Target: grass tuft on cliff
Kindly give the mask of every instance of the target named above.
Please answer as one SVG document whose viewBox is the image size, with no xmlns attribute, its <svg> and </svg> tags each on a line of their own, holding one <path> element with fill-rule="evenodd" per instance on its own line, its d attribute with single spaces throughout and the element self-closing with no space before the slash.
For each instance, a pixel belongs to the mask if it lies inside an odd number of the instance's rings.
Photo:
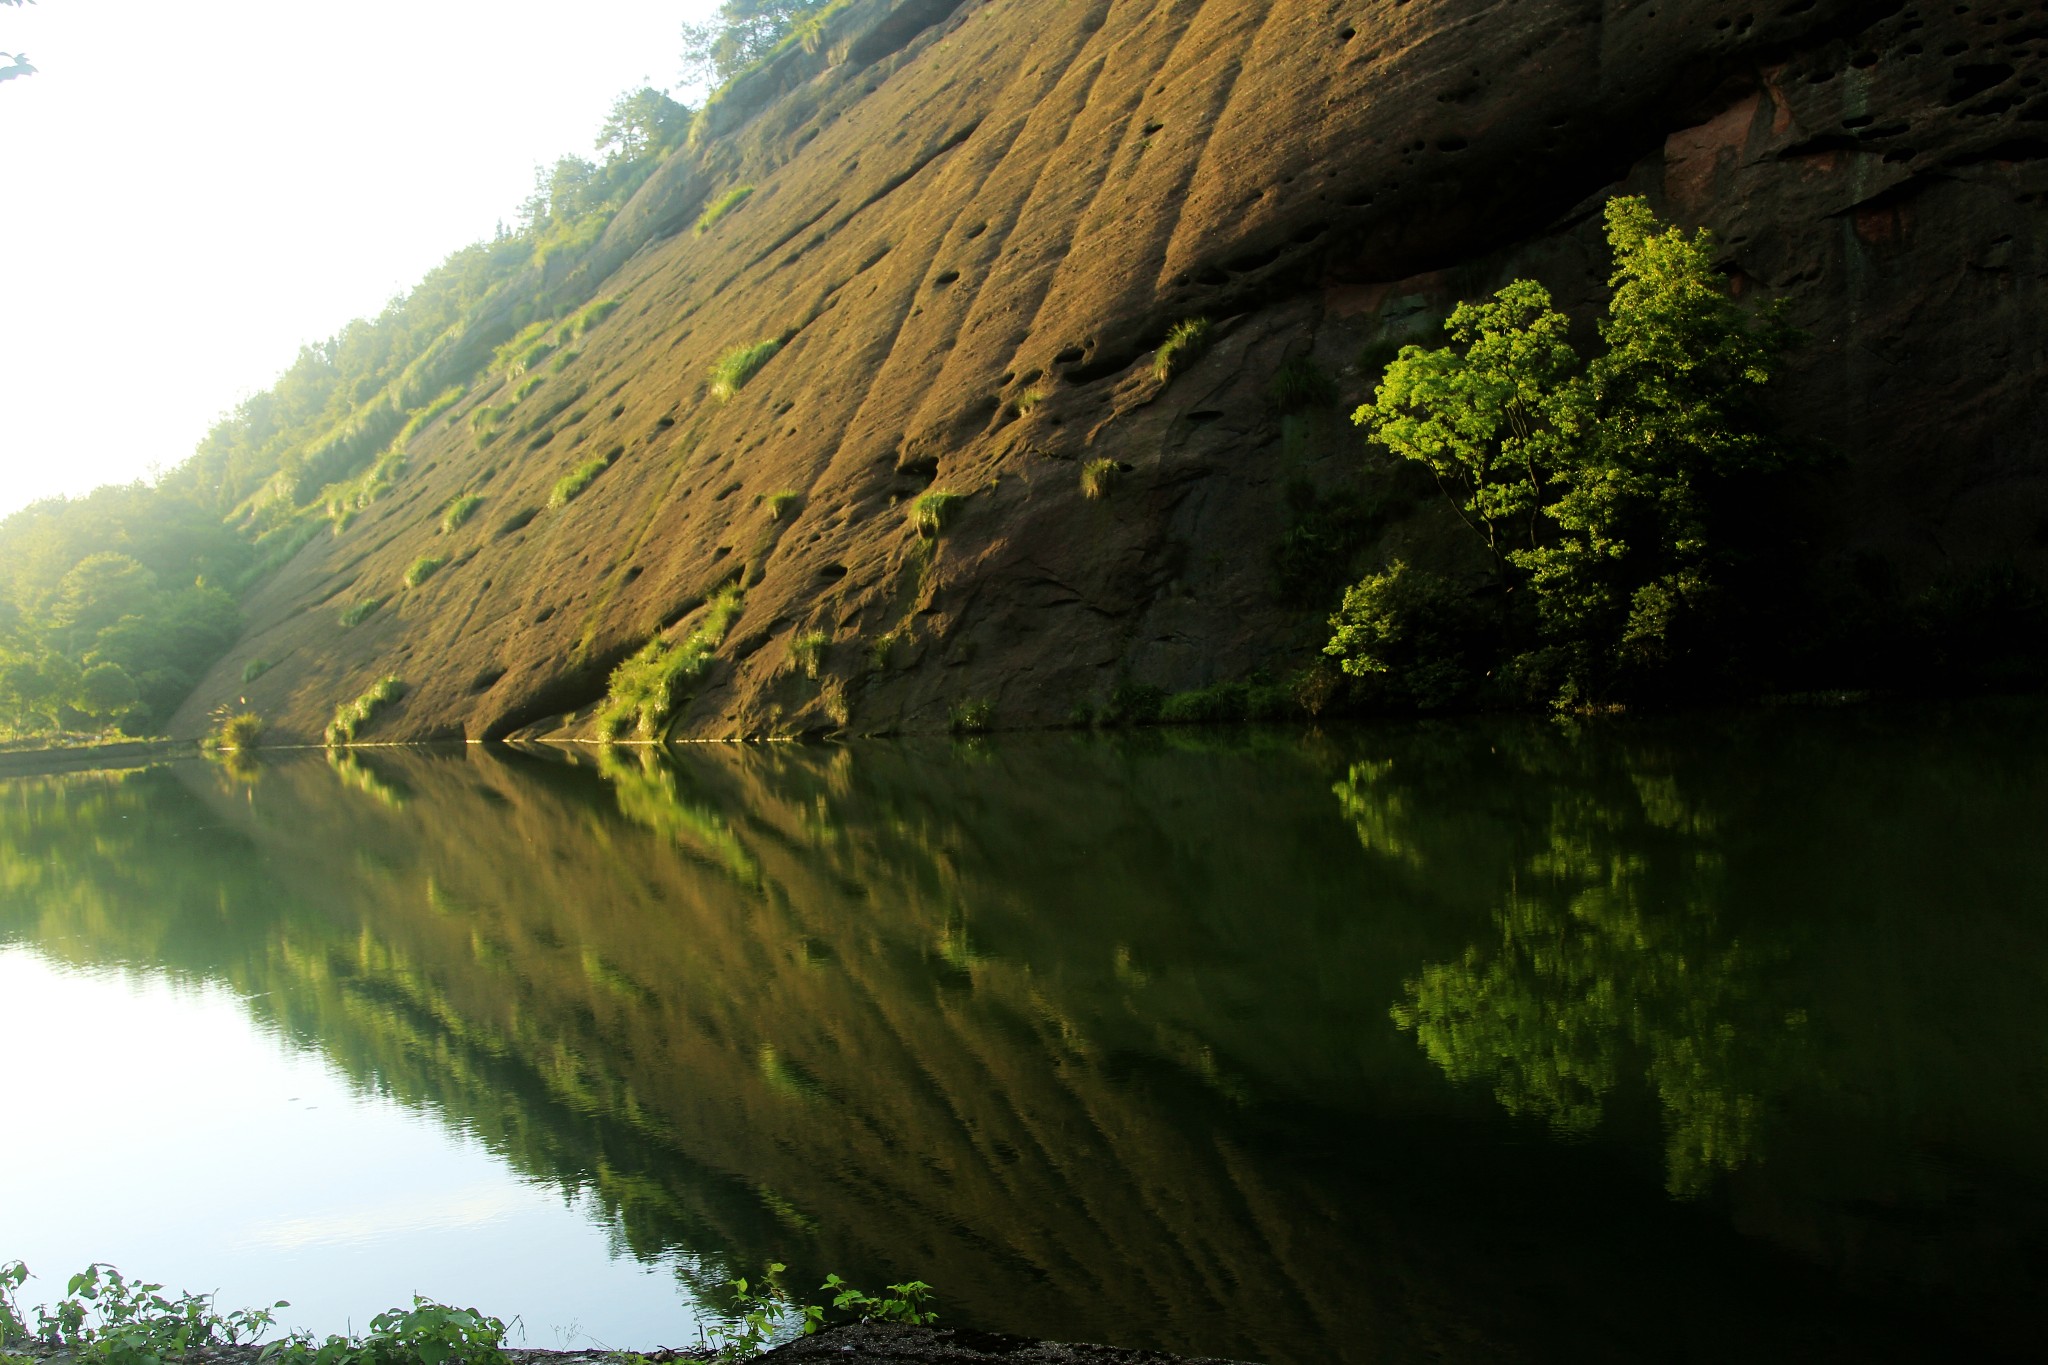
<svg viewBox="0 0 2048 1365">
<path fill-rule="evenodd" d="M 911 520 L 913 526 L 919 535 L 926 538 L 937 538 L 957 516 L 960 505 L 965 499 L 964 495 L 950 491 L 934 489 L 922 494 L 913 502 Z"/>
<path fill-rule="evenodd" d="M 457 497 L 447 505 L 440 522 L 440 533 L 451 534 L 468 521 L 484 500 L 480 495 L 468 494 Z"/>
<path fill-rule="evenodd" d="M 404 586 L 409 589 L 419 587 L 446 565 L 446 559 L 438 556 L 424 556 L 415 560 L 408 568 L 403 577 Z"/>
<path fill-rule="evenodd" d="M 382 711 L 405 695 L 408 685 L 396 675 L 386 675 L 355 699 L 338 707 L 325 732 L 325 742 L 330 747 L 352 744 L 360 732 Z"/>
<path fill-rule="evenodd" d="M 1120 480 L 1123 472 L 1121 466 L 1114 459 L 1100 458 L 1092 461 L 1083 467 L 1080 483 L 1084 496 L 1092 500 L 1106 499 Z"/>
<path fill-rule="evenodd" d="M 582 463 L 558 481 L 551 490 L 548 506 L 559 511 L 582 494 L 601 475 L 610 467 L 610 461 L 602 458 L 595 458 Z"/>
<path fill-rule="evenodd" d="M 710 371 L 710 395 L 716 402 L 725 403 L 731 401 L 759 370 L 781 350 L 782 342 L 778 339 L 766 339 L 747 346 L 735 347 L 722 354 Z"/>
<path fill-rule="evenodd" d="M 1194 317 L 1183 321 L 1173 327 L 1155 354 L 1152 375 L 1162 383 L 1169 382 L 1173 376 L 1185 370 L 1204 354 L 1214 341 L 1213 324 L 1205 317 Z"/>
<path fill-rule="evenodd" d="M 706 208 L 696 222 L 693 231 L 696 236 L 706 235 L 716 224 L 746 201 L 755 191 L 754 185 L 740 185 L 729 190 Z"/>
<path fill-rule="evenodd" d="M 595 715 L 600 738 L 615 741 L 631 727 L 645 739 L 657 739 L 676 705 L 703 675 L 743 606 L 742 592 L 736 586 L 726 588 L 713 599 L 698 626 L 678 643 L 655 638 L 619 665 L 610 676 L 607 698 Z"/>
</svg>

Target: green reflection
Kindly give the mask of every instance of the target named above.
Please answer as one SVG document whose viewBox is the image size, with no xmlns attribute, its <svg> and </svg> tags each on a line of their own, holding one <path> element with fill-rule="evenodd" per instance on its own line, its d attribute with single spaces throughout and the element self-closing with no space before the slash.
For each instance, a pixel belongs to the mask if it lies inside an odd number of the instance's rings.
<svg viewBox="0 0 2048 1365">
<path fill-rule="evenodd" d="M 1491 937 L 1406 979 L 1390 1016 L 1454 1082 L 1485 1082 L 1509 1114 L 1539 1118 L 1563 1135 L 1588 1135 L 1600 1126 L 1619 1087 L 1637 1077 L 1658 1099 L 1665 1119 L 1665 1185 L 1674 1196 L 1698 1197 L 1717 1172 L 1733 1171 L 1760 1157 L 1771 1099 L 1798 1078 L 1811 1085 L 1804 1007 L 1782 991 L 1776 971 L 1789 956 L 1782 925 L 1738 937 L 1720 914 L 1729 894 L 1721 835 L 1728 821 L 1686 786 L 1660 746 L 1590 738 L 1579 726 L 1497 732 L 1439 731 L 1433 749 L 1352 764 L 1335 793 L 1368 852 L 1422 872 L 1486 848 L 1485 868 L 1498 878 Z M 1495 787 L 1497 817 L 1490 832 L 1435 818 L 1446 785 Z"/>
<path fill-rule="evenodd" d="M 2008 1253 L 2031 1213 L 1970 1223 L 1965 1188 L 2015 1189 L 2048 1175 L 2048 1090 L 2012 1078 L 2047 1074 L 2048 854 L 2024 836 L 2045 811 L 2042 755 L 1999 720 L 1922 737 L 1789 720 L 1689 736 L 1681 728 L 1452 724 L 1293 740 L 1011 738 L 975 745 L 767 746 L 596 753 L 582 766 L 486 749 L 264 759 L 254 782 L 205 764 L 0 785 L 0 935 L 76 963 L 123 961 L 231 983 L 262 1023 L 333 1058 L 357 1083 L 477 1135 L 522 1173 L 591 1195 L 622 1244 L 643 1256 L 681 1253 L 697 1290 L 776 1258 L 804 1277 L 938 1279 L 952 1320 L 1005 1329 L 1270 1360 L 1522 1359 L 1533 1340 L 1589 1360 L 1681 1331 L 1710 1358 L 1809 1359 L 1783 1315 L 1804 1312 L 1873 1359 L 1910 1340 L 1817 1281 L 1787 1310 L 1715 1217 L 1855 1282 L 1968 1284 L 1981 1319 L 2018 1321 L 2040 1277 Z M 1575 1138 L 1537 1143 L 1502 1107 Z"/>
</svg>

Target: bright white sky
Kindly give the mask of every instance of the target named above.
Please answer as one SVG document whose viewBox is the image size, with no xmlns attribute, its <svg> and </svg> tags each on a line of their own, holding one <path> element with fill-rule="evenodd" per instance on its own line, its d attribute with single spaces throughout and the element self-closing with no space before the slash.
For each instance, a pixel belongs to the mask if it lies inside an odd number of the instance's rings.
<svg viewBox="0 0 2048 1365">
<path fill-rule="evenodd" d="M 29 7 L 0 6 L 0 51 L 26 53 L 39 74 L 0 83 L 0 517 L 36 499 L 134 479 L 181 462 L 215 421 L 288 367 L 301 344 L 326 338 L 352 317 L 373 314 L 452 251 L 510 221 L 531 187 L 533 166 L 569 152 L 587 156 L 614 97 L 645 84 L 672 89 L 681 66 L 681 24 L 705 20 L 718 0 L 351 0 L 207 0 L 41 0 Z"/>
</svg>

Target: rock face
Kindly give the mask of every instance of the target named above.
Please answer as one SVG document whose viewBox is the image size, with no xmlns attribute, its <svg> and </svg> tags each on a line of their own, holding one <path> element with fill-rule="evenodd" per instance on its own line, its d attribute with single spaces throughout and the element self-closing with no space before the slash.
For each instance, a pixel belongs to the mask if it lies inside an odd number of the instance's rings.
<svg viewBox="0 0 2048 1365">
<path fill-rule="evenodd" d="M 173 723 L 191 734 L 215 705 L 244 696 L 284 736 L 314 737 L 334 708 L 389 672 L 412 686 L 365 738 L 498 737 L 538 725 L 574 733 L 616 662 L 659 632 L 686 633 L 711 592 L 737 582 L 745 607 L 674 731 L 680 737 L 938 728 L 962 701 L 989 702 L 997 725 L 1058 724 L 1127 681 L 1181 689 L 1312 659 L 1329 602 L 1275 592 L 1275 546 L 1322 501 L 1343 492 L 1376 509 L 1356 564 L 1401 554 L 1455 567 L 1461 549 L 1440 509 L 1368 462 L 1345 413 L 1369 393 L 1387 343 L 1430 338 L 1453 303 L 1532 274 L 1583 320 L 1605 299 L 1599 205 L 1614 192 L 1646 193 L 1664 217 L 1715 229 L 1735 289 L 1787 300 L 1809 338 L 1785 392 L 1788 419 L 1841 454 L 1810 524 L 1815 579 L 1847 609 L 1987 564 L 2048 568 L 2048 347 L 2042 197 L 2048 190 L 2048 4 L 1790 0 L 859 0 L 834 14 L 815 52 L 798 45 L 733 88 L 616 222 L 585 271 L 618 308 L 481 448 L 466 418 L 503 396 L 484 385 L 415 443 L 408 482 L 337 538 L 319 538 L 246 604 L 251 630 Z M 1337 380 L 1334 402 L 1282 416 L 1268 398 L 1274 373 L 1304 355 Z M 766 338 L 784 346 L 728 403 L 708 394 L 716 357 Z M 1175 322 L 1213 318 L 1214 347 L 1164 383 L 1152 355 Z M 911 502 L 931 490 L 960 495 L 941 535 L 916 533 Z M 612 464 L 579 498 L 551 509 L 549 489 L 573 467 L 600 456 Z M 755 192 L 705 233 L 687 230 L 705 204 L 741 184 Z M 1084 498 L 1080 471 L 1096 459 L 1121 467 L 1107 498 Z M 439 508 L 465 491 L 485 501 L 455 533 L 439 532 Z M 344 630 L 337 613 L 365 596 L 387 596 L 383 610 Z M 400 578 L 423 555 L 450 562 L 414 589 Z M 796 666 L 791 641 L 816 635 L 813 670 Z M 261 656 L 276 667 L 244 685 L 243 664 Z"/>
</svg>

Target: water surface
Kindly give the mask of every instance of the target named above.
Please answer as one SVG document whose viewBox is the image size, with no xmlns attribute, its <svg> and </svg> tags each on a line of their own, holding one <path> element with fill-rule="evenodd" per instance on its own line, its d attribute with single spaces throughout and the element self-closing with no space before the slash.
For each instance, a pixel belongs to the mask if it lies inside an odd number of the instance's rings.
<svg viewBox="0 0 2048 1365">
<path fill-rule="evenodd" d="M 91 1258 L 243 1302 L 289 1296 L 306 1325 L 328 1331 L 419 1291 L 521 1316 L 532 1343 L 687 1344 L 720 1279 L 783 1260 L 793 1281 L 931 1279 L 954 1323 L 1272 1361 L 1849 1360 L 2024 1355 L 2048 1319 L 2048 707 L 1986 703 L 1937 711 L 1796 713 L 1587 725 L 1492 720 L 1301 735 L 1078 737 L 612 753 L 575 763 L 496 750 L 388 751 L 14 780 L 0 791 L 0 1023 L 34 1116 L 0 1168 L 1 1258 L 20 1255 L 51 1281 Z"/>
</svg>

